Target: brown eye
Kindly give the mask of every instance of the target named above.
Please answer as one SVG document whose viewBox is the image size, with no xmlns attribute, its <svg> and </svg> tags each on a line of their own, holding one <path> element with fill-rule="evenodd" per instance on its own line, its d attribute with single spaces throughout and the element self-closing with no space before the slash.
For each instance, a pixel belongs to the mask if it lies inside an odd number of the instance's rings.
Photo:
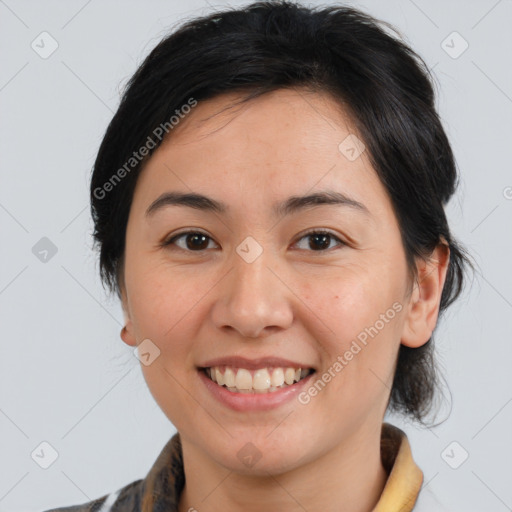
<svg viewBox="0 0 512 512">
<path fill-rule="evenodd" d="M 320 252 L 325 252 L 327 249 L 332 248 L 330 245 L 333 240 L 337 241 L 339 245 L 345 245 L 345 243 L 332 233 L 327 231 L 323 231 L 313 231 L 308 233 L 302 237 L 299 241 L 305 239 L 309 239 L 308 248 L 313 251 Z"/>
<path fill-rule="evenodd" d="M 170 239 L 163 244 L 165 246 L 176 245 L 180 248 L 184 250 L 195 252 L 203 251 L 208 248 L 208 244 L 211 239 L 210 237 L 200 232 L 195 232 L 189 231 L 175 236 Z M 176 243 L 177 241 L 183 239 L 185 244 L 180 244 Z"/>
</svg>

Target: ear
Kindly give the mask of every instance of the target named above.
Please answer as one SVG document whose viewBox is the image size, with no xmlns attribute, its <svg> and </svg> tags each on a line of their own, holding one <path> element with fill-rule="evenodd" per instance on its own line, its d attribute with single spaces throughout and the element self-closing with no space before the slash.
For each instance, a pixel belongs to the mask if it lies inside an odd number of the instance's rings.
<svg viewBox="0 0 512 512">
<path fill-rule="evenodd" d="M 122 329 L 120 335 L 121 339 L 128 345 L 133 347 L 137 346 L 136 339 L 134 332 L 133 324 L 131 318 L 125 292 L 122 289 L 121 295 L 121 299 L 123 312 L 125 321 L 125 325 Z"/>
<path fill-rule="evenodd" d="M 403 345 L 413 348 L 420 347 L 430 339 L 437 322 L 441 298 L 449 263 L 450 249 L 444 240 L 434 250 L 427 261 L 422 259 L 417 262 L 417 279 L 410 296 L 401 341 Z"/>
</svg>

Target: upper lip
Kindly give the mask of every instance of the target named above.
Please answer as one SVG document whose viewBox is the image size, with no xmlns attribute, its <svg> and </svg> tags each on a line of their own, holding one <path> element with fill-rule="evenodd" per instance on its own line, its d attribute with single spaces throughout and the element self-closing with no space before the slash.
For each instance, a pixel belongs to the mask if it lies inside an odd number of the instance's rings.
<svg viewBox="0 0 512 512">
<path fill-rule="evenodd" d="M 204 362 L 198 366 L 201 368 L 207 368 L 219 366 L 227 366 L 252 370 L 268 367 L 287 367 L 308 369 L 313 368 L 311 365 L 273 356 L 269 357 L 263 357 L 251 359 L 239 356 L 233 356 L 229 357 L 222 357 L 209 360 Z"/>
</svg>

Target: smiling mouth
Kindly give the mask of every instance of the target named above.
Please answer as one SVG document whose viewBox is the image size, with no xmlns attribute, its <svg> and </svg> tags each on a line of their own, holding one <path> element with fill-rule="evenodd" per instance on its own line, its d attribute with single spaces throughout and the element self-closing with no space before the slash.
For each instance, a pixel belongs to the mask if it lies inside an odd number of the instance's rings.
<svg viewBox="0 0 512 512">
<path fill-rule="evenodd" d="M 268 393 L 292 386 L 315 371 L 311 368 L 275 367 L 269 367 L 253 370 L 228 366 L 215 366 L 215 367 L 200 368 L 210 380 L 234 393 L 257 394 Z"/>
</svg>

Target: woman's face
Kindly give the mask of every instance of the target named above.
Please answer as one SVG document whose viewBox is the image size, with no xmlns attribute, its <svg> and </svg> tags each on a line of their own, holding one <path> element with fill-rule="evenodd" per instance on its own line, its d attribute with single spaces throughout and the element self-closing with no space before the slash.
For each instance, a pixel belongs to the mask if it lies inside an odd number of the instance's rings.
<svg viewBox="0 0 512 512">
<path fill-rule="evenodd" d="M 132 346 L 142 343 L 143 374 L 154 398 L 186 442 L 208 461 L 239 472 L 287 471 L 342 449 L 349 451 L 372 432 L 379 431 L 392 383 L 397 351 L 408 324 L 410 285 L 399 228 L 388 196 L 362 147 L 354 143 L 350 122 L 336 102 L 325 94 L 280 90 L 218 114 L 240 96 L 229 93 L 199 104 L 174 128 L 168 140 L 158 148 L 139 177 L 131 207 L 126 235 L 123 303 L 128 323 L 122 339 Z M 190 205 L 162 201 L 147 214 L 148 207 L 164 194 L 198 194 L 207 198 Z M 206 374 L 204 367 L 214 367 L 234 390 L 213 382 Z M 311 194 L 339 194 L 337 202 L 299 200 Z M 293 384 L 282 384 L 283 377 L 294 378 L 298 368 L 315 372 Z"/>
</svg>

